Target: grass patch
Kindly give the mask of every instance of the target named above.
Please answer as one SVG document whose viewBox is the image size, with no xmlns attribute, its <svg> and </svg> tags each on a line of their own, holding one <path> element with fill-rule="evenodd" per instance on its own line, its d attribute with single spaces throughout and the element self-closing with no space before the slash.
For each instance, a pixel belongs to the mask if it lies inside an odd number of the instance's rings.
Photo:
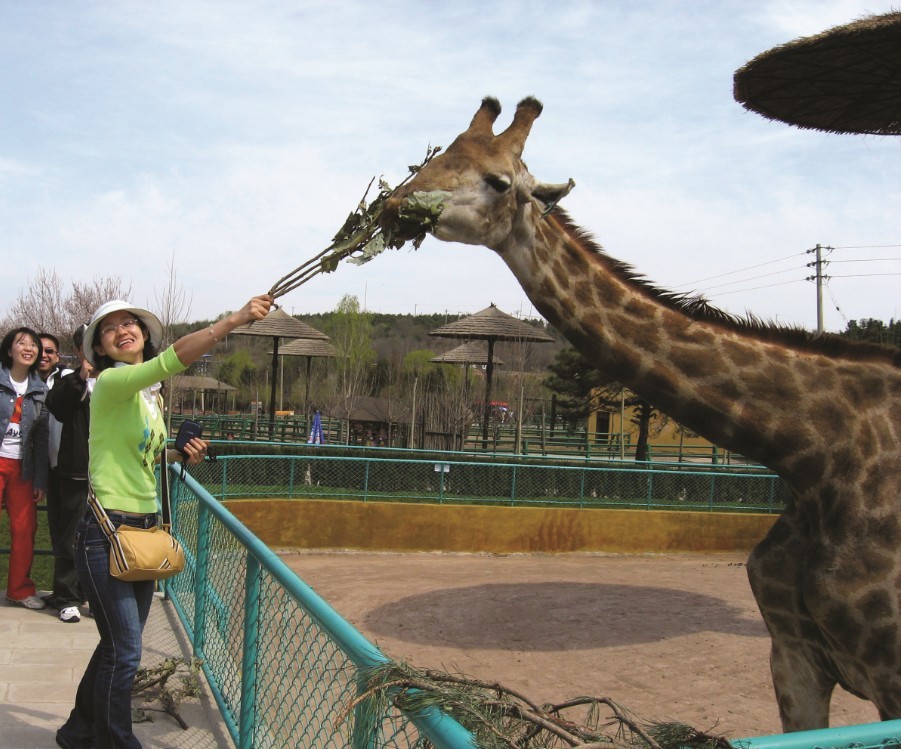
<svg viewBox="0 0 901 749">
<path fill-rule="evenodd" d="M 39 590 L 51 590 L 52 586 L 53 566 L 54 562 L 47 519 L 46 505 L 42 504 L 38 508 L 38 526 L 35 544 L 35 555 L 31 572 L 31 576 Z M 9 563 L 9 517 L 4 511 L 0 520 L 0 550 L 0 581 L 5 595 Z"/>
</svg>

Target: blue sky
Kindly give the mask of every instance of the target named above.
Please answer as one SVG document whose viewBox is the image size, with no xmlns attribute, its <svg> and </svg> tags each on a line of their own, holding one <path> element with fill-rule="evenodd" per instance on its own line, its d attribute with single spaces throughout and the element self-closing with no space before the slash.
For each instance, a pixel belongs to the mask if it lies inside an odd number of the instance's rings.
<svg viewBox="0 0 901 749">
<path fill-rule="evenodd" d="M 533 174 L 541 181 L 578 183 L 563 206 L 614 256 L 627 261 L 662 288 L 705 293 L 719 308 L 810 328 L 816 325 L 815 286 L 804 280 L 815 244 L 832 246 L 825 301 L 825 329 L 842 330 L 849 319 L 898 317 L 901 312 L 901 138 L 828 134 L 802 130 L 749 113 L 732 99 L 732 72 L 770 47 L 870 14 L 892 10 L 892 0 L 633 1 L 481 2 L 306 2 L 298 0 L 0 2 L 0 228 L 0 313 L 42 266 L 79 281 L 112 274 L 132 284 L 132 302 L 152 307 L 167 284 L 170 258 L 191 301 L 190 319 L 213 317 L 240 304 L 328 245 L 374 175 L 396 184 L 432 145 L 447 145 L 468 124 L 483 95 L 495 95 L 505 107 L 496 128 L 505 128 L 518 100 L 532 94 L 545 104 L 523 154 Z M 332 311 L 345 293 L 356 295 L 368 310 L 390 313 L 475 312 L 493 303 L 512 315 L 534 316 L 531 305 L 504 264 L 487 249 L 446 244 L 429 238 L 419 250 L 390 251 L 362 267 L 345 264 L 284 297 L 284 307 L 296 313 Z"/>
</svg>

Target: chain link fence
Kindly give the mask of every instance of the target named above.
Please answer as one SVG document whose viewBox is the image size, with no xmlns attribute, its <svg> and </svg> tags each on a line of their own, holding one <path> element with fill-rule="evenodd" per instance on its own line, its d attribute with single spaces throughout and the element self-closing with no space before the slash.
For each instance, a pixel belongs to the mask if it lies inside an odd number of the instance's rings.
<svg viewBox="0 0 901 749">
<path fill-rule="evenodd" d="M 390 706 L 387 713 L 377 714 L 368 700 L 349 708 L 360 692 L 365 671 L 388 660 L 203 489 L 189 474 L 179 480 L 180 469 L 172 467 L 174 524 L 189 560 L 184 572 L 164 584 L 190 638 L 195 655 L 199 657 L 225 723 L 238 749 L 284 749 L 289 746 L 313 749 L 442 749 L 472 749 L 471 735 L 450 718 L 433 712 L 409 716 Z"/>
<path fill-rule="evenodd" d="M 553 503 L 584 501 L 585 488 L 616 485 L 671 503 L 683 489 L 720 498 L 705 505 L 710 509 L 727 509 L 725 497 L 750 498 L 760 506 L 775 506 L 783 491 L 768 473 L 726 474 L 714 471 L 650 470 L 650 476 L 625 468 L 533 466 L 295 455 L 291 456 L 230 456 L 192 468 L 192 475 L 179 476 L 179 468 L 171 467 L 175 524 L 189 560 L 185 572 L 165 583 L 203 669 L 237 749 L 280 749 L 284 747 L 374 749 L 474 749 L 473 737 L 451 718 L 436 711 L 410 716 L 390 706 L 381 714 L 365 701 L 351 707 L 361 688 L 365 671 L 388 660 L 211 496 L 195 478 L 215 489 L 219 496 L 324 496 L 324 486 L 331 488 L 333 496 L 425 501 L 547 502 L 549 486 L 558 490 Z M 734 740 L 733 745 L 750 749 L 809 749 L 835 747 L 878 749 L 901 744 L 901 720 L 882 723 Z M 624 501 L 633 506 L 647 503 L 634 497 Z M 592 505 L 612 506 L 608 497 Z M 535 498 L 519 491 L 530 485 Z"/>
<path fill-rule="evenodd" d="M 757 466 L 725 469 L 693 464 L 660 463 L 647 467 L 641 464 L 594 461 L 584 464 L 554 464 L 522 458 L 507 460 L 467 460 L 462 454 L 420 459 L 361 455 L 331 454 L 327 446 L 299 455 L 223 456 L 193 469 L 194 476 L 216 499 L 255 498 L 315 498 L 434 503 L 583 508 L 623 508 L 780 513 L 792 494 L 781 478 Z"/>
</svg>

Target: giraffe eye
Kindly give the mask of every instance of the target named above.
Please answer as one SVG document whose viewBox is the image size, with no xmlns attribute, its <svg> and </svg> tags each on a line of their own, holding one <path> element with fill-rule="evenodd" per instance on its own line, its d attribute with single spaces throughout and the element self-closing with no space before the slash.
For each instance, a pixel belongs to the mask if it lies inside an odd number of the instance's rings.
<svg viewBox="0 0 901 749">
<path fill-rule="evenodd" d="M 494 190 L 499 193 L 506 192 L 511 186 L 512 182 L 510 178 L 503 175 L 489 174 L 484 177 L 484 181 Z"/>
</svg>

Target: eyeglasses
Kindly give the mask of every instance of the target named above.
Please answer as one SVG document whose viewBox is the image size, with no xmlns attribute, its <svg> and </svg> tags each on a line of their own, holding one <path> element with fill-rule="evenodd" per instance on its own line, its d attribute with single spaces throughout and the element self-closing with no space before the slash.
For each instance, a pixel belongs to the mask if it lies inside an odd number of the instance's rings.
<svg viewBox="0 0 901 749">
<path fill-rule="evenodd" d="M 100 334 L 105 337 L 116 333 L 121 328 L 128 330 L 134 330 L 139 324 L 137 319 L 126 319 L 117 324 L 110 323 L 100 328 Z"/>
</svg>

